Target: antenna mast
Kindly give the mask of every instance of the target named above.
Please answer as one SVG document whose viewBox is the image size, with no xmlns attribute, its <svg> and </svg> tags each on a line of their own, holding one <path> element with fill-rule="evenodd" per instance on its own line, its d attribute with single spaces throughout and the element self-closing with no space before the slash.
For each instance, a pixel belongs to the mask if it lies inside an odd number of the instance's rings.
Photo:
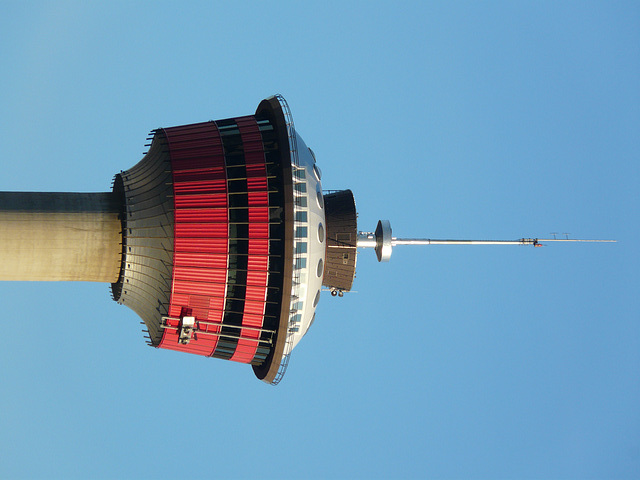
<svg viewBox="0 0 640 480">
<path fill-rule="evenodd" d="M 549 242 L 595 242 L 599 243 L 608 242 L 615 242 L 615 240 L 570 239 L 568 238 L 561 239 L 555 238 L 548 239 L 534 238 L 522 238 L 515 240 L 465 240 L 443 239 L 433 239 L 401 238 L 393 237 L 389 220 L 379 220 L 375 232 L 358 232 L 357 247 L 362 248 L 374 248 L 379 262 L 388 262 L 394 246 L 401 245 L 532 245 L 535 247 L 540 247 Z"/>
</svg>

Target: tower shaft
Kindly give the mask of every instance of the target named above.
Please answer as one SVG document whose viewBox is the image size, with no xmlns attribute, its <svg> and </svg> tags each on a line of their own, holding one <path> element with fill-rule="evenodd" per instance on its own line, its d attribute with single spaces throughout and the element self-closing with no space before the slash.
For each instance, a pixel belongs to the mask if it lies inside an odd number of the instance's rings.
<svg viewBox="0 0 640 480">
<path fill-rule="evenodd" d="M 110 193 L 0 192 L 0 280 L 19 281 L 68 281 L 117 282 L 121 265 L 122 243 L 120 213 L 122 208 L 116 194 Z"/>
</svg>

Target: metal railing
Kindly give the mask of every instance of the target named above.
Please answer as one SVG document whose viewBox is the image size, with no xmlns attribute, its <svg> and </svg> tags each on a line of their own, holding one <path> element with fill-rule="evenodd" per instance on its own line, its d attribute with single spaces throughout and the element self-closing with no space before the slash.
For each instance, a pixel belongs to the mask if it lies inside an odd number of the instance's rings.
<svg viewBox="0 0 640 480">
<path fill-rule="evenodd" d="M 300 269 L 295 269 L 296 259 L 303 258 L 307 256 L 294 250 L 294 254 L 293 259 L 294 265 L 292 277 L 292 289 L 289 295 L 290 309 L 286 332 L 286 338 L 281 361 L 277 372 L 271 384 L 276 385 L 281 381 L 287 369 L 290 357 L 294 344 L 294 337 L 295 331 L 292 330 L 291 322 L 299 311 L 297 308 L 293 308 L 293 304 L 299 302 L 300 294 Z M 286 101 L 282 95 L 278 94 L 274 96 L 279 102 L 284 114 L 287 130 L 292 168 L 292 179 L 295 184 L 296 181 L 296 173 L 300 167 L 295 129 L 292 114 Z M 306 222 L 297 221 L 295 212 L 301 209 L 294 201 L 294 232 L 296 227 L 306 225 Z M 282 292 L 284 296 L 288 292 Z"/>
</svg>

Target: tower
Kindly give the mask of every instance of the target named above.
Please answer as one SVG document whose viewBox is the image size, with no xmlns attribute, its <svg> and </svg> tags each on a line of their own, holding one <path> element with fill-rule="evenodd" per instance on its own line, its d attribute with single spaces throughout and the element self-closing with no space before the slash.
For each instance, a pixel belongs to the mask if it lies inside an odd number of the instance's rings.
<svg viewBox="0 0 640 480">
<path fill-rule="evenodd" d="M 374 248 L 379 261 L 389 261 L 393 245 L 448 243 L 540 244 L 540 240 L 491 241 L 404 239 L 393 238 L 389 221 L 380 220 L 374 233 L 358 232 L 355 200 L 351 191 L 323 191 L 314 153 L 297 133 L 286 101 L 279 95 L 263 100 L 252 115 L 154 130 L 149 138 L 148 151 L 138 164 L 115 175 L 111 192 L 91 193 L 46 193 L 0 192 L 0 280 L 46 281 L 65 280 L 110 283 L 113 299 L 135 311 L 146 325 L 147 343 L 154 347 L 251 364 L 257 378 L 276 385 L 285 373 L 291 352 L 312 324 L 323 286 L 339 297 L 353 286 L 358 248 Z"/>
<path fill-rule="evenodd" d="M 290 352 L 311 325 L 322 286 L 326 245 L 325 209 L 319 171 L 313 154 L 295 130 L 287 103 L 280 95 L 261 101 L 254 115 L 153 130 L 147 152 L 138 164 L 115 175 L 111 193 L 44 193 L 0 192 L 0 280 L 54 281 L 59 280 L 110 282 L 113 299 L 137 312 L 146 325 L 147 343 L 152 346 L 251 364 L 258 379 L 277 384 L 285 372 Z"/>
</svg>

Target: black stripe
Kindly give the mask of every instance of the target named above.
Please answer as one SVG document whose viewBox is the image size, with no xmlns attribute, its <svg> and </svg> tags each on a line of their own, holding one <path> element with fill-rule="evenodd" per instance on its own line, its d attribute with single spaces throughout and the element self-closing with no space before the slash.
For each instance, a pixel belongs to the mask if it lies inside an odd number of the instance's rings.
<svg viewBox="0 0 640 480">
<path fill-rule="evenodd" d="M 285 237 L 284 218 L 284 194 L 283 173 L 277 135 L 274 129 L 261 129 L 262 142 L 265 153 L 265 161 L 267 166 L 268 184 L 268 190 L 275 193 L 269 193 L 270 221 L 269 232 L 269 270 L 267 294 L 267 303 L 265 307 L 264 329 L 276 331 L 279 325 L 283 296 L 289 301 L 289 292 L 282 292 L 284 264 L 284 241 Z M 266 361 L 275 343 L 275 339 L 265 332 L 261 336 L 261 340 L 274 340 L 273 346 L 268 346 L 264 344 L 260 344 L 252 362 L 253 365 L 261 365 Z"/>
<path fill-rule="evenodd" d="M 243 144 L 235 119 L 227 119 L 215 122 L 217 127 L 225 129 L 225 134 L 222 139 L 227 175 L 228 203 L 230 208 L 228 221 L 235 224 L 229 231 L 229 242 L 227 280 L 227 288 L 222 323 L 228 325 L 241 326 L 242 322 L 246 295 L 246 287 L 249 246 L 248 237 L 248 223 L 236 223 L 240 222 L 248 222 L 248 205 L 247 182 L 237 178 L 246 178 L 246 171 Z M 234 336 L 238 335 L 238 329 L 222 326 L 221 333 L 231 337 L 220 337 L 212 356 L 224 359 L 230 359 L 236 351 L 238 340 Z"/>
</svg>

